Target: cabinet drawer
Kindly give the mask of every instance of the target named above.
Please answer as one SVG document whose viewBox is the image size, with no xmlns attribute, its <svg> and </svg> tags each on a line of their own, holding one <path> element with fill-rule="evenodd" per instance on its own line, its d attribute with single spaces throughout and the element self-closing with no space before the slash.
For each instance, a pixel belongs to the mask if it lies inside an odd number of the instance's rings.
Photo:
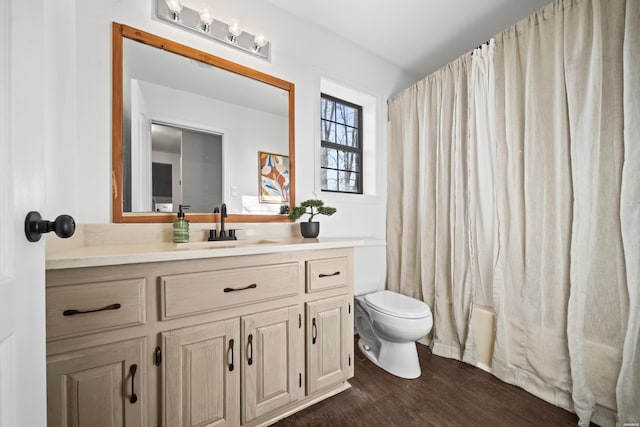
<svg viewBox="0 0 640 427">
<path fill-rule="evenodd" d="M 281 264 L 184 274 L 165 276 L 161 276 L 161 318 L 166 319 L 204 312 L 212 311 L 218 309 L 297 294 L 298 284 L 298 263 L 286 263 Z"/>
<path fill-rule="evenodd" d="M 49 340 L 73 335 L 77 335 L 104 330 L 136 325 L 145 323 L 145 278 L 132 279 L 50 287 L 46 289 L 46 333 Z"/>
<path fill-rule="evenodd" d="M 345 257 L 338 257 L 336 258 L 328 258 L 317 260 L 310 260 L 306 262 L 306 278 L 307 292 L 313 292 L 338 287 L 347 286 L 348 282 L 348 259 Z"/>
</svg>

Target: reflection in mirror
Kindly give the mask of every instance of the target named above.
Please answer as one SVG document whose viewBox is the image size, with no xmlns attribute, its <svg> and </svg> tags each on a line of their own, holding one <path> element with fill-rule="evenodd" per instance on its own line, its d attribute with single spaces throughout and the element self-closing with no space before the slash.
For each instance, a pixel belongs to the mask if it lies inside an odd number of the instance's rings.
<svg viewBox="0 0 640 427">
<path fill-rule="evenodd" d="M 181 203 L 192 205 L 188 219 L 203 222 L 215 221 L 214 208 L 226 203 L 232 222 L 286 221 L 286 215 L 279 215 L 280 204 L 292 204 L 294 200 L 266 203 L 260 196 L 260 171 L 257 159 L 259 152 L 280 153 L 289 157 L 290 196 L 294 195 L 293 84 L 187 47 L 119 24 L 114 24 L 114 88 L 113 171 L 114 191 L 113 222 L 170 222 Z"/>
<path fill-rule="evenodd" d="M 139 205 L 131 207 L 133 212 L 175 212 L 179 204 L 189 204 L 194 212 L 211 212 L 223 203 L 222 194 L 222 139 L 221 135 L 156 123 L 151 124 L 151 193 L 141 194 L 145 185 L 132 185 L 132 201 L 140 201 Z"/>
</svg>

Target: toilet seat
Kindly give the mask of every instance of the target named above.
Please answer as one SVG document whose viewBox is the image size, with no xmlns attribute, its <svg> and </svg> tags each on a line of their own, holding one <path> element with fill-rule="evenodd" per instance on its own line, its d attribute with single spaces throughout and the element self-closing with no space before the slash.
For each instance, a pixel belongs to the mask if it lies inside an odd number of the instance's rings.
<svg viewBox="0 0 640 427">
<path fill-rule="evenodd" d="M 431 313 L 428 305 L 421 301 L 415 299 L 392 291 L 385 290 L 365 295 L 364 300 L 367 305 L 373 309 L 385 314 L 401 318 L 413 319 L 430 317 Z"/>
</svg>

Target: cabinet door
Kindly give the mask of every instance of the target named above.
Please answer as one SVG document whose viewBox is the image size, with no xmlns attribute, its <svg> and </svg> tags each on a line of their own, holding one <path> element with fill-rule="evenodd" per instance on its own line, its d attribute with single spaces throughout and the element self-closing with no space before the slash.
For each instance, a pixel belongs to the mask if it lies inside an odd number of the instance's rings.
<svg viewBox="0 0 640 427">
<path fill-rule="evenodd" d="M 353 375 L 353 369 L 351 365 L 351 357 L 353 350 L 353 326 L 350 303 L 350 298 L 345 295 L 307 303 L 307 392 L 310 394 L 329 386 L 335 385 L 342 382 Z"/>
<path fill-rule="evenodd" d="M 145 353 L 146 338 L 133 340 L 80 350 L 49 357 L 47 361 L 47 385 L 48 427 L 64 426 L 85 427 L 146 426 L 146 407 L 145 402 L 147 398 Z"/>
<path fill-rule="evenodd" d="M 164 410 L 163 427 L 218 426 L 232 426 L 239 425 L 240 392 L 239 385 L 240 374 L 239 329 L 239 320 L 236 318 L 162 333 L 163 349 L 163 406 Z"/>
<path fill-rule="evenodd" d="M 289 307 L 242 317 L 243 355 L 243 403 L 242 420 L 243 424 L 296 400 L 303 395 L 302 382 L 302 369 L 304 348 L 300 315 L 297 307 Z"/>
</svg>

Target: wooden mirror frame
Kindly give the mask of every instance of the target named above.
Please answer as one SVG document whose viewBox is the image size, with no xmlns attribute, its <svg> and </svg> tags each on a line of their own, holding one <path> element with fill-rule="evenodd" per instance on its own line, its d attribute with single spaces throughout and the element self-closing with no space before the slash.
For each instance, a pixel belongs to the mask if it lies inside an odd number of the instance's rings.
<svg viewBox="0 0 640 427">
<path fill-rule="evenodd" d="M 123 39 L 127 38 L 229 71 L 276 87 L 288 91 L 289 125 L 289 175 L 290 181 L 289 206 L 295 206 L 295 157 L 294 116 L 294 84 L 227 60 L 131 27 L 113 22 L 112 27 L 112 215 L 112 223 L 169 223 L 175 219 L 176 213 L 136 213 L 123 211 L 123 55 Z M 229 214 L 226 221 L 232 223 L 263 222 L 290 222 L 286 215 Z M 192 222 L 207 223 L 220 222 L 220 215 L 211 213 L 186 213 L 187 219 Z"/>
</svg>

